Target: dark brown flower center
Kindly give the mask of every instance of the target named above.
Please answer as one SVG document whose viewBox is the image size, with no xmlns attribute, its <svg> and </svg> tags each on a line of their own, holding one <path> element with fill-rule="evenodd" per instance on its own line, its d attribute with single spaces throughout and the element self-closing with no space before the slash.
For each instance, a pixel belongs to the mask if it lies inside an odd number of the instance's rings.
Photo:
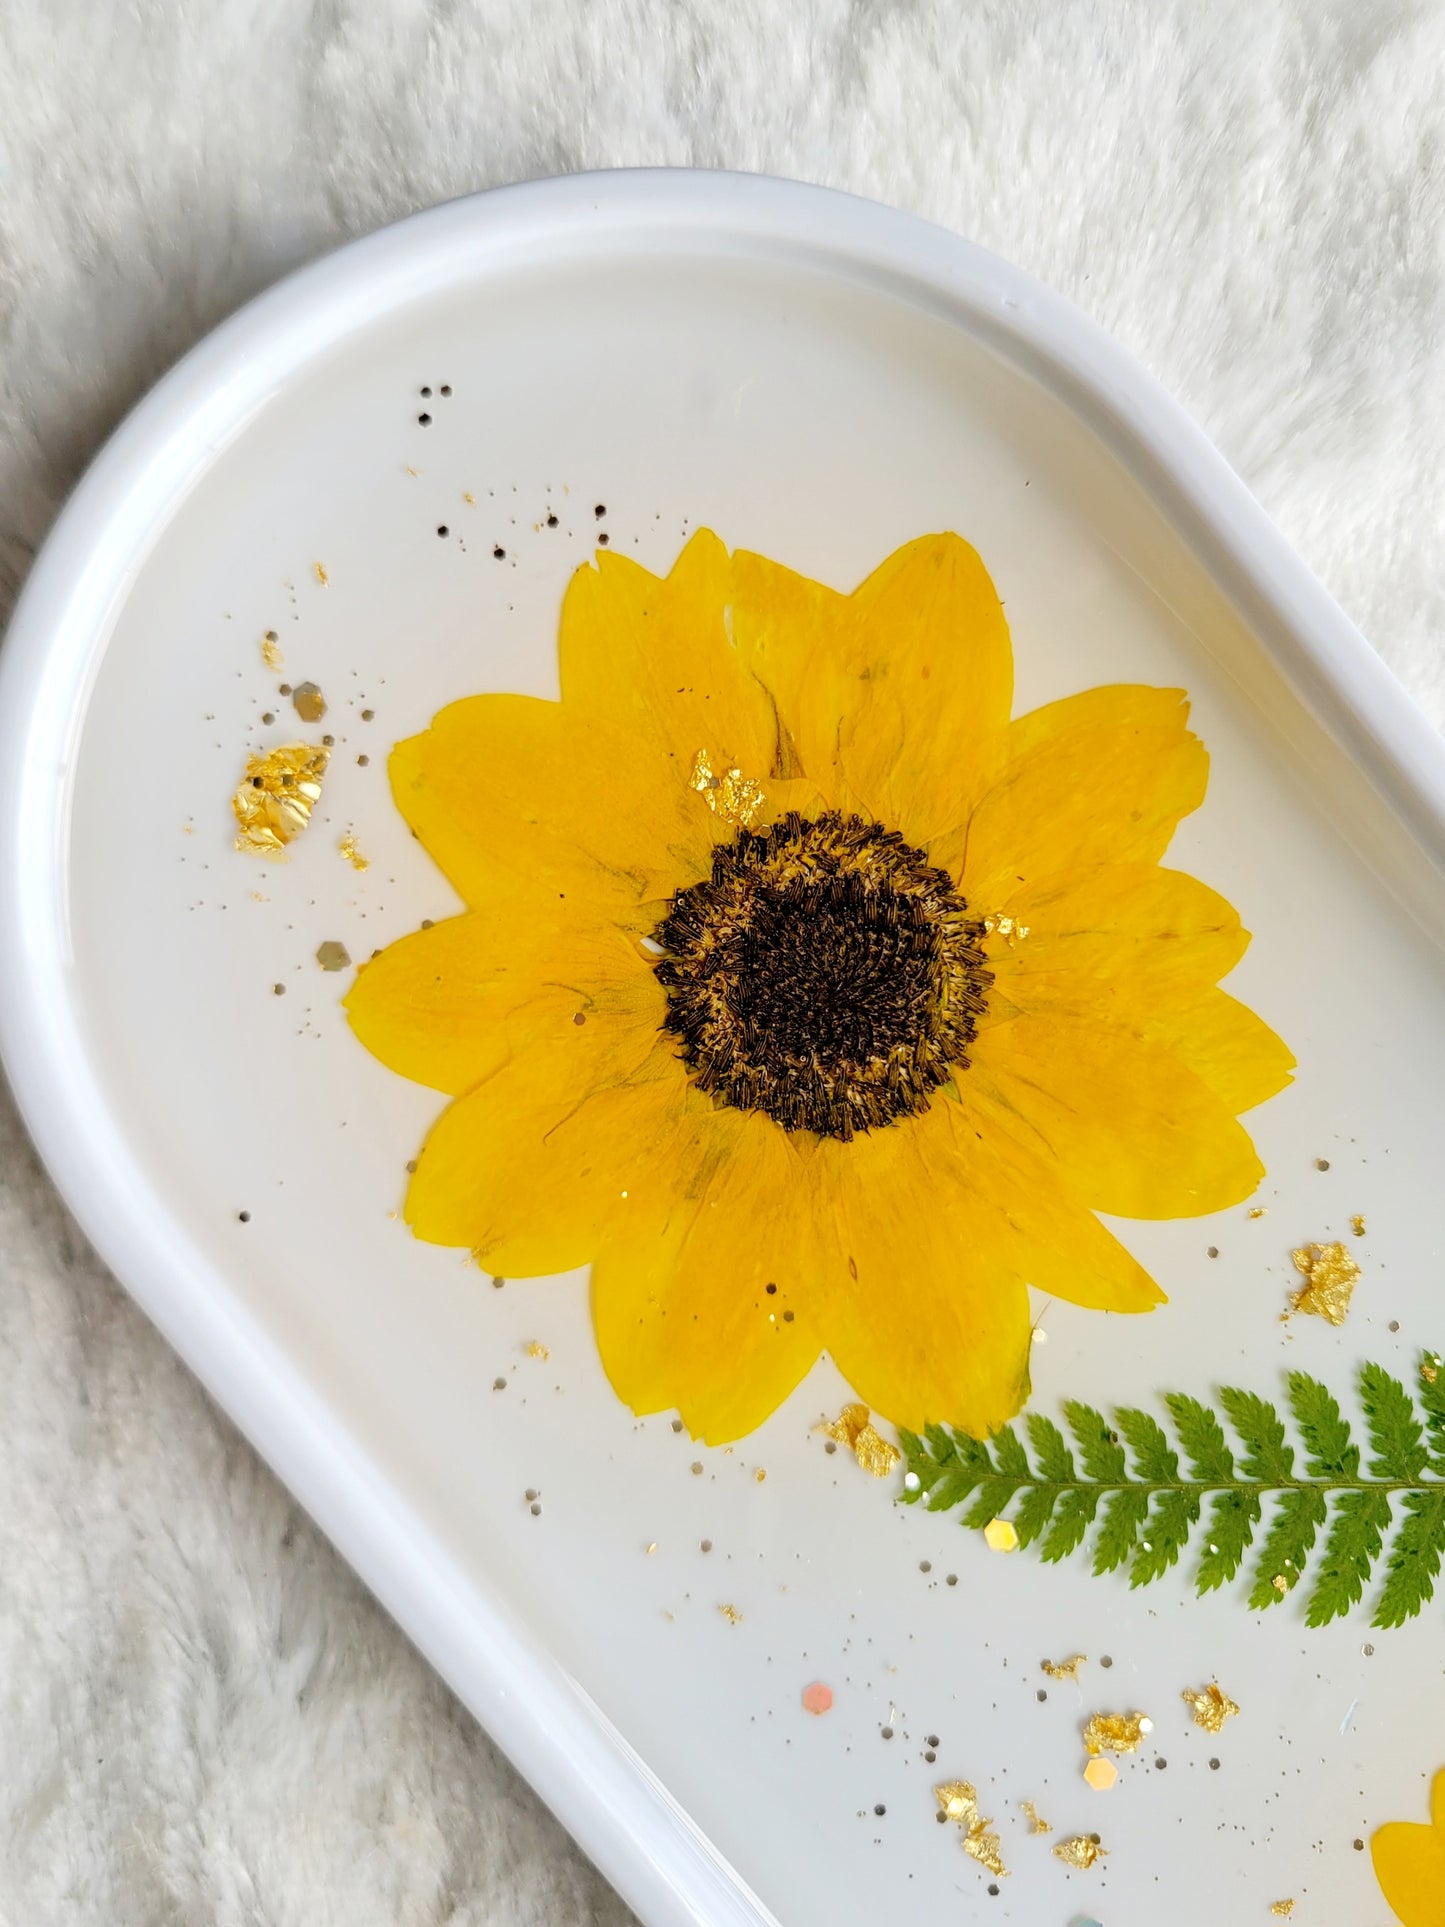
<svg viewBox="0 0 1445 1927">
<path fill-rule="evenodd" d="M 944 872 L 892 830 L 832 811 L 810 821 L 791 814 L 765 831 L 740 830 L 732 842 L 715 850 L 711 877 L 676 894 L 652 936 L 664 953 L 655 968 L 669 998 L 665 1024 L 699 1088 L 740 1109 L 764 1111 L 785 1128 L 845 1139 L 922 1111 L 967 1055 L 992 980 L 982 950 L 984 931 Z"/>
</svg>

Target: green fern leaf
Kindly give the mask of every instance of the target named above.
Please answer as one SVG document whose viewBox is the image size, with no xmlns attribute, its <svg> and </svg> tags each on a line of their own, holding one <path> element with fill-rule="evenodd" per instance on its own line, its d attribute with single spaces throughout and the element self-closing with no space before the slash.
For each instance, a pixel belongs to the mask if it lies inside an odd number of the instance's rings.
<svg viewBox="0 0 1445 1927">
<path fill-rule="evenodd" d="M 1095 1518 L 1099 1502 L 1099 1493 L 1086 1486 L 1080 1486 L 1061 1494 L 1052 1522 L 1039 1554 L 1046 1563 L 1057 1563 L 1070 1556 L 1082 1545 Z"/>
<path fill-rule="evenodd" d="M 1200 1516 L 1200 1500 L 1196 1494 L 1176 1491 L 1159 1494 L 1142 1528 L 1130 1572 L 1131 1589 L 1153 1583 L 1177 1563 L 1191 1531 Z"/>
<path fill-rule="evenodd" d="M 1334 1515 L 1316 1570 L 1314 1587 L 1306 1613 L 1306 1625 L 1315 1628 L 1347 1613 L 1361 1599 L 1391 1520 L 1390 1499 L 1380 1491 L 1347 1491 L 1337 1496 Z"/>
<path fill-rule="evenodd" d="M 1050 1523 L 1058 1495 L 1058 1489 L 1051 1485 L 1035 1485 L 1024 1490 L 1013 1519 L 1021 1547 L 1028 1547 L 1041 1536 Z"/>
<path fill-rule="evenodd" d="M 1122 1408 L 1115 1413 L 1117 1429 L 1126 1440 L 1134 1457 L 1137 1478 L 1158 1484 L 1177 1480 L 1179 1473 L 1178 1460 L 1163 1429 L 1150 1414 L 1133 1408 Z"/>
<path fill-rule="evenodd" d="M 1445 1477 L 1445 1362 L 1437 1353 L 1422 1354 L 1418 1376 L 1418 1396 L 1425 1415 L 1426 1435 L 1429 1447 L 1429 1462 L 1432 1470 L 1439 1476 Z"/>
<path fill-rule="evenodd" d="M 1103 1518 L 1095 1544 L 1093 1570 L 1098 1577 L 1125 1564 L 1132 1554 L 1139 1529 L 1148 1513 L 1148 1493 L 1137 1488 L 1125 1487 L 1112 1493 L 1106 1502 Z"/>
<path fill-rule="evenodd" d="M 1247 1480 L 1266 1485 L 1282 1485 L 1292 1480 L 1294 1471 L 1294 1451 L 1287 1442 L 1285 1428 L 1274 1406 L 1254 1394 L 1234 1388 L 1222 1388 L 1220 1399 L 1244 1447 L 1241 1469 Z"/>
<path fill-rule="evenodd" d="M 984 1480 L 963 1519 L 963 1524 L 969 1528 L 982 1528 L 1004 1513 L 1018 1490 L 1018 1483 L 1012 1480 L 997 1478 L 989 1478 Z"/>
<path fill-rule="evenodd" d="M 1433 1597 L 1445 1547 L 1445 1489 L 1407 1493 L 1402 1500 L 1404 1516 L 1389 1558 L 1386 1580 L 1373 1616 L 1372 1624 L 1381 1629 L 1397 1627 L 1418 1614 Z"/>
<path fill-rule="evenodd" d="M 1109 1484 L 1122 1482 L 1127 1477 L 1127 1465 L 1123 1448 L 1101 1414 L 1088 1405 L 1069 1401 L 1064 1408 L 1067 1421 L 1077 1443 L 1087 1477 L 1097 1482 Z"/>
<path fill-rule="evenodd" d="M 1165 1399 L 1195 1479 L 1206 1484 L 1231 1482 L 1234 1477 L 1234 1459 L 1216 1415 L 1196 1399 L 1182 1394 L 1169 1394 Z"/>
<path fill-rule="evenodd" d="M 1337 1402 L 1325 1386 L 1305 1373 L 1295 1372 L 1289 1375 L 1288 1384 L 1291 1405 L 1305 1445 L 1309 1472 L 1314 1478 L 1329 1481 L 1352 1480 L 1358 1477 L 1360 1464 L 1359 1448 L 1351 1442 L 1350 1428 L 1342 1416 Z"/>
<path fill-rule="evenodd" d="M 1196 1580 L 1197 1592 L 1201 1596 L 1234 1581 L 1262 1514 L 1259 1497 L 1240 1491 L 1225 1491 L 1215 1495 L 1211 1502 L 1204 1548 L 1200 1556 Z"/>
<path fill-rule="evenodd" d="M 1374 1478 L 1414 1483 L 1424 1474 L 1429 1461 L 1422 1429 L 1412 1401 L 1404 1386 L 1377 1364 L 1365 1364 L 1360 1373 L 1361 1401 L 1366 1417 L 1372 1452 L 1369 1470 Z"/>
<path fill-rule="evenodd" d="M 1317 1489 L 1289 1490 L 1280 1497 L 1259 1553 L 1248 1603 L 1251 1609 L 1260 1610 L 1278 1604 L 1297 1583 L 1320 1527 L 1326 1522 L 1327 1500 Z"/>
<path fill-rule="evenodd" d="M 1028 1480 L 1032 1475 L 1025 1448 L 1010 1426 L 1004 1425 L 990 1438 L 998 1471 L 1001 1475 L 1021 1481 Z"/>
<path fill-rule="evenodd" d="M 1049 1419 L 1038 1413 L 1029 1413 L 1026 1422 L 1041 1478 L 1052 1483 L 1065 1484 L 1073 1482 L 1076 1476 L 1073 1457 L 1061 1432 Z"/>
</svg>

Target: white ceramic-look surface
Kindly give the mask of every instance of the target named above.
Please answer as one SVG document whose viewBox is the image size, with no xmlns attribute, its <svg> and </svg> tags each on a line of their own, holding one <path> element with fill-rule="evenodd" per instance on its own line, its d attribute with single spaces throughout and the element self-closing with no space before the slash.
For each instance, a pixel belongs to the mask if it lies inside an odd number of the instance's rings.
<svg viewBox="0 0 1445 1927">
<path fill-rule="evenodd" d="M 1429 731 L 1199 437 L 1141 375 L 1065 307 L 999 263 L 915 222 L 817 191 L 722 177 L 623 176 L 523 188 L 437 210 L 324 262 L 249 308 L 181 366 L 120 433 L 64 517 L 16 617 L 0 681 L 4 1050 L 27 1117 L 75 1210 L 123 1279 L 649 1923 L 960 1919 L 1216 1925 L 1294 1895 L 1301 1921 L 1366 1921 L 1383 1913 L 1359 1839 L 1388 1817 L 1423 1817 L 1422 1779 L 1445 1751 L 1439 1609 L 1397 1635 L 1370 1635 L 1363 1619 L 1307 1634 L 1289 1605 L 1262 1620 L 1175 1577 L 1148 1592 L 990 1553 L 949 1519 L 902 1509 L 812 1431 L 845 1390 L 826 1364 L 758 1434 L 723 1453 L 621 1408 L 597 1366 L 582 1275 L 494 1287 L 456 1254 L 416 1245 L 396 1218 L 405 1170 L 441 1100 L 386 1073 L 351 1038 L 316 946 L 339 939 L 356 959 L 456 902 L 389 802 L 385 751 L 451 698 L 485 688 L 553 694 L 559 597 L 600 536 L 660 572 L 698 525 L 844 588 L 913 534 L 955 528 L 979 547 L 1009 608 L 1022 707 L 1110 679 L 1184 685 L 1214 762 L 1209 798 L 1170 853 L 1237 903 L 1256 940 L 1230 985 L 1284 1033 L 1301 1061 L 1295 1088 L 1254 1116 L 1268 1215 L 1124 1228 L 1173 1301 L 1141 1321 L 1048 1307 L 1033 1377 L 1041 1410 L 1070 1395 L 1116 1404 L 1233 1382 L 1271 1394 L 1295 1364 L 1346 1390 L 1362 1357 L 1398 1364 L 1445 1338 L 1433 1165 L 1445 1122 L 1439 757 Z M 286 865 L 235 853 L 229 801 L 249 747 L 326 732 L 336 741 L 322 806 Z M 1348 1327 L 1278 1322 L 1294 1243 L 1343 1235 L 1361 1211 L 1365 1274 Z M 1150 1711 L 1154 1744 L 1103 1797 L 1080 1782 L 1079 1717 L 1099 1707 Z M 934 1782 L 974 1779 L 1013 1871 L 998 1894 L 933 1815 Z M 1091 1874 L 1067 1874 L 1018 1815 L 1027 1797 L 1063 1830 L 1100 1832 L 1112 1855 Z M 1218 1740 L 1191 1727 L 1179 1693 L 1217 1676 L 1245 1710 Z M 309 678 L 327 694 L 325 722 L 300 726 L 277 685 Z M 1039 1659 L 1089 1653 L 1083 1690 L 1045 1680 Z M 815 1677 L 834 1685 L 835 1711 L 810 1719 L 798 1696 Z M 371 861 L 359 874 L 336 851 L 350 829 Z M 263 667 L 265 630 L 278 631 L 285 669 Z"/>
</svg>

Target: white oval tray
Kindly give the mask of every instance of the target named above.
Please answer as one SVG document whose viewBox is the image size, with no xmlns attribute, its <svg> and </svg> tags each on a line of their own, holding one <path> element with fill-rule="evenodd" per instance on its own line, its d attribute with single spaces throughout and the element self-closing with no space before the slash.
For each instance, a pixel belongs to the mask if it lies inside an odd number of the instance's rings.
<svg viewBox="0 0 1445 1927">
<path fill-rule="evenodd" d="M 553 692 L 559 595 L 605 525 L 615 546 L 662 571 L 697 525 L 845 588 L 920 531 L 953 527 L 979 547 L 1010 607 L 1022 707 L 1109 679 L 1183 683 L 1214 761 L 1209 802 L 1181 831 L 1173 858 L 1227 893 L 1257 936 L 1235 986 L 1295 1047 L 1298 1083 L 1250 1121 L 1268 1166 L 1267 1218 L 1128 1227 L 1173 1300 L 1155 1319 L 1118 1322 L 1054 1307 L 1034 1374 L 1041 1409 L 1075 1394 L 1113 1404 L 1236 1381 L 1270 1393 L 1295 1362 L 1344 1389 L 1364 1356 L 1398 1364 L 1443 1338 L 1432 1156 L 1445 1126 L 1445 1005 L 1439 952 L 1445 777 L 1436 737 L 1203 437 L 1148 377 L 1070 306 L 993 257 L 921 223 L 843 196 L 767 180 L 664 172 L 562 180 L 498 192 L 423 214 L 297 274 L 218 330 L 157 387 L 97 460 L 38 560 L 0 661 L 0 1043 L 28 1123 L 68 1202 L 121 1280 L 647 1923 L 971 1919 L 1047 1924 L 1085 1915 L 1210 1927 L 1298 1893 L 1301 1923 L 1383 1914 L 1358 1837 L 1386 1818 L 1423 1817 L 1423 1778 L 1445 1751 L 1438 1611 L 1388 1639 L 1352 1620 L 1318 1633 L 1170 1581 L 1147 1594 L 987 1551 L 949 1518 L 902 1510 L 811 1429 L 845 1394 L 825 1364 L 757 1436 L 715 1453 L 621 1408 L 596 1365 L 582 1277 L 493 1289 L 455 1254 L 415 1245 L 393 1215 L 436 1100 L 382 1071 L 349 1036 L 316 944 L 366 952 L 455 901 L 388 801 L 384 752 L 451 698 L 486 687 Z M 276 629 L 289 677 L 322 684 L 338 746 L 317 825 L 277 870 L 234 854 L 227 799 L 278 695 L 258 642 Z M 1291 1244 L 1340 1230 L 1367 1213 L 1366 1276 L 1346 1330 L 1279 1324 Z M 1106 1703 L 1150 1708 L 1164 1769 L 1136 1760 L 1107 1802 L 1080 1786 L 1079 1715 Z M 998 1895 L 932 1814 L 937 1778 L 970 1777 L 1001 1822 L 1012 1875 Z M 1072 1876 L 1024 1837 L 1022 1796 L 1065 1827 L 1103 1831 L 1110 1861 Z M 1218 1742 L 1187 1726 L 1178 1691 L 1217 1675 L 1246 1710 Z M 1040 1657 L 1079 1650 L 1115 1663 L 1041 1699 Z M 798 1695 L 817 1676 L 835 1686 L 834 1712 L 810 1721 Z M 372 859 L 364 877 L 336 860 L 348 827 Z"/>
</svg>

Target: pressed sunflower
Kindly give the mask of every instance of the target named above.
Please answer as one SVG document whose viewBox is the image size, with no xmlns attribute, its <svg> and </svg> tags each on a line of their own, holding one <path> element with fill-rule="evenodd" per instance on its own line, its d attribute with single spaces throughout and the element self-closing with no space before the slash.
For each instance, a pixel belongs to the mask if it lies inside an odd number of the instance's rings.
<svg viewBox="0 0 1445 1927">
<path fill-rule="evenodd" d="M 1403 1927 L 1445 1927 L 1445 1768 L 1434 1779 L 1431 1802 L 1431 1821 L 1427 1824 L 1398 1822 L 1385 1825 L 1375 1834 L 1371 1843 L 1374 1870 L 1384 1896 Z"/>
<path fill-rule="evenodd" d="M 405 1216 L 421 1239 L 466 1248 L 510 1278 L 589 1265 L 597 1343 L 615 1390 L 639 1414 L 675 1406 L 693 1433 L 715 1443 L 749 1432 L 787 1396 L 825 1349 L 867 1405 L 911 1428 L 939 1419 L 982 1435 L 1015 1412 L 1028 1392 L 1029 1285 L 1091 1309 L 1145 1311 L 1163 1294 L 1094 1213 L 1163 1219 L 1212 1212 L 1247 1197 L 1263 1170 L 1238 1116 L 1288 1082 L 1291 1055 L 1260 1019 L 1216 986 L 1249 941 L 1225 899 L 1159 861 L 1180 818 L 1203 799 L 1208 763 L 1177 689 L 1097 687 L 1011 720 L 1012 652 L 1002 607 L 977 553 L 954 534 L 919 538 L 845 595 L 699 532 L 664 580 L 611 553 L 574 575 L 561 612 L 559 702 L 498 693 L 458 701 L 391 755 L 391 783 L 401 812 L 470 909 L 400 940 L 363 968 L 346 1002 L 356 1034 L 389 1067 L 450 1095 L 410 1181 Z"/>
</svg>

